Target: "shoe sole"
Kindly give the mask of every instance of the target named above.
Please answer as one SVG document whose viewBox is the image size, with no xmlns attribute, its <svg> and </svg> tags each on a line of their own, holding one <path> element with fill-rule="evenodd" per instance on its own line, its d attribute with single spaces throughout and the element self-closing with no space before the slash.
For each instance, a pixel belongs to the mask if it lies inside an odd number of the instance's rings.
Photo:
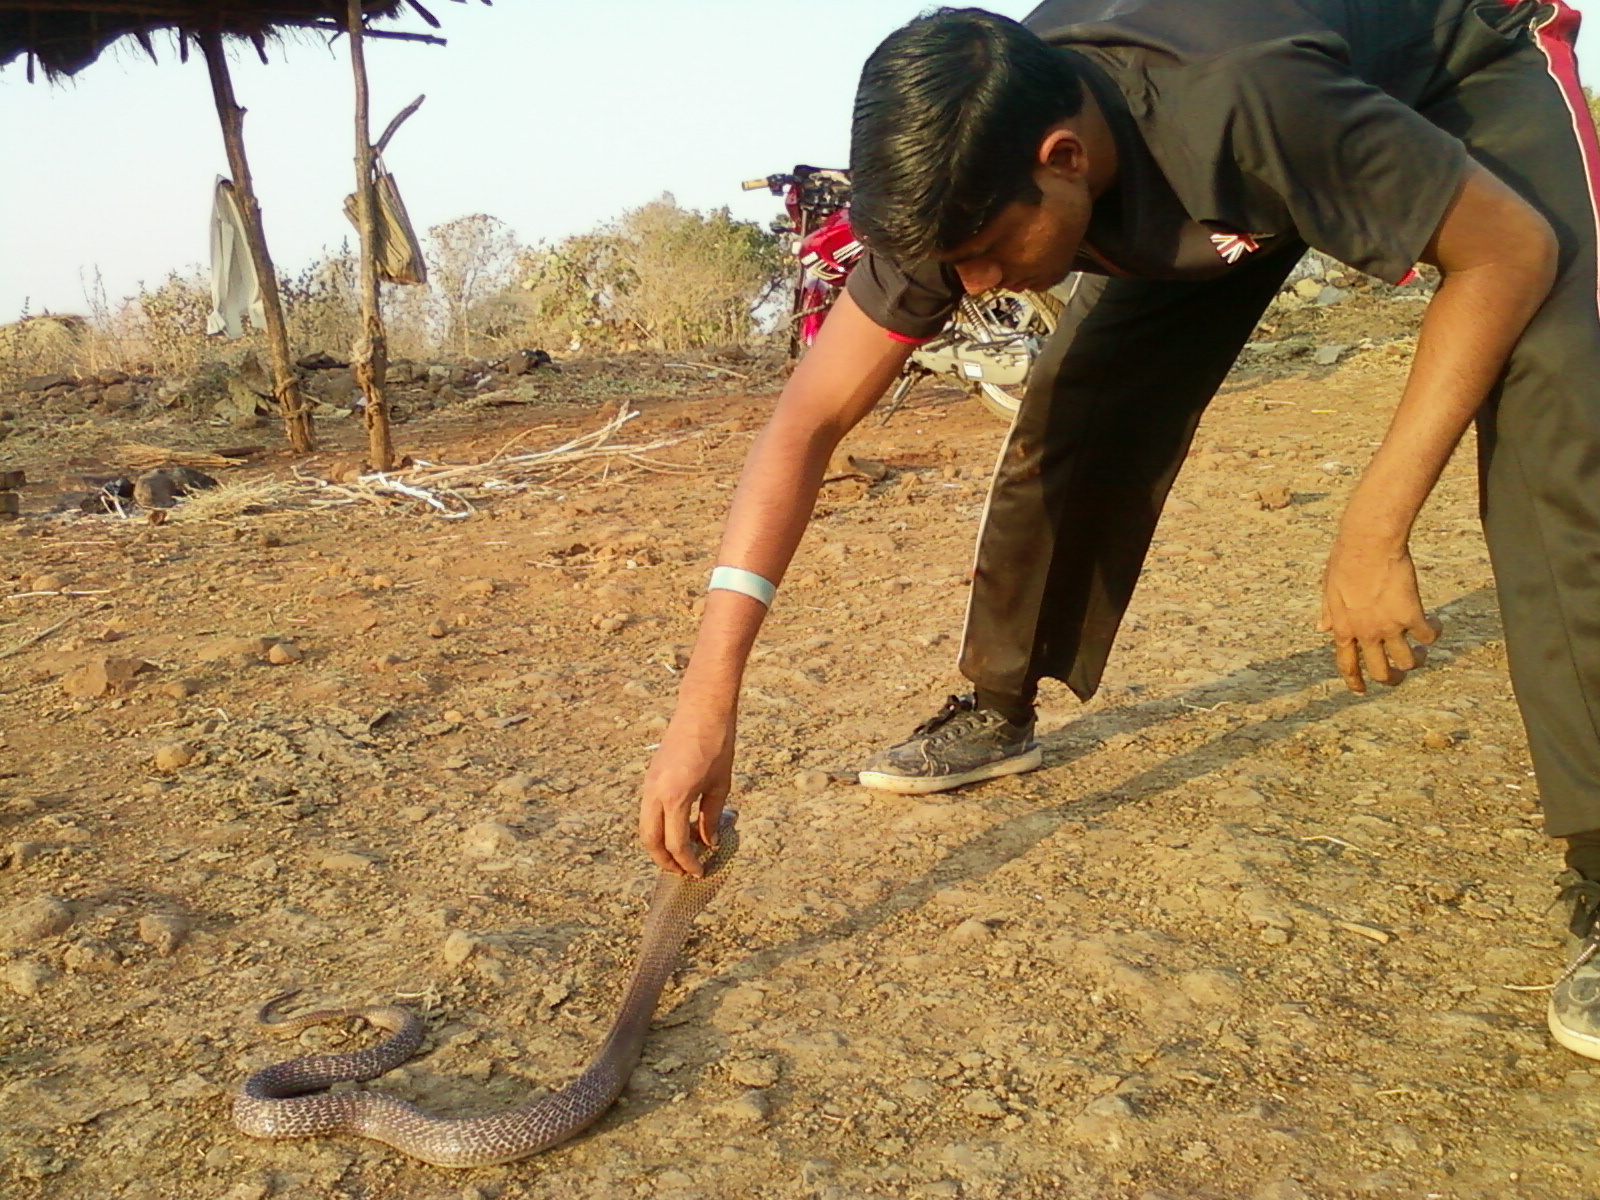
<svg viewBox="0 0 1600 1200">
<path fill-rule="evenodd" d="M 951 790 L 968 784 L 1033 770 L 1042 765 L 1042 749 L 1036 745 L 1021 754 L 987 763 L 965 772 L 941 776 L 906 776 L 873 771 L 863 771 L 858 774 L 858 782 L 865 787 L 905 795 L 923 795 Z"/>
<path fill-rule="evenodd" d="M 1560 1024 L 1553 1006 L 1549 1005 L 1547 1009 L 1547 1025 L 1554 1040 L 1563 1047 L 1579 1055 L 1592 1059 L 1600 1059 L 1600 1037 L 1576 1033 Z"/>
</svg>

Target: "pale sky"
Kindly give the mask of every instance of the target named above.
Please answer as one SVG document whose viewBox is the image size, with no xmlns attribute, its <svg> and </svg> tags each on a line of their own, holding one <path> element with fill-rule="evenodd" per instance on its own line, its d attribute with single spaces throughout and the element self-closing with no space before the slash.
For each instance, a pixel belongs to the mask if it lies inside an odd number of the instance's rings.
<svg viewBox="0 0 1600 1200">
<path fill-rule="evenodd" d="M 419 92 L 429 98 L 398 134 L 387 155 L 417 230 L 476 211 L 498 216 L 527 243 L 582 232 L 668 190 L 689 208 L 729 206 L 738 217 L 767 221 L 779 211 L 774 197 L 739 191 L 739 181 L 809 163 L 845 166 L 851 101 L 861 62 L 883 36 L 930 5 L 922 0 L 499 0 L 493 7 L 434 0 L 449 46 L 370 45 L 374 134 Z M 99 269 L 111 301 L 205 261 L 213 179 L 228 170 L 203 62 L 180 63 L 172 46 L 158 40 L 159 64 L 127 39 L 65 84 L 27 83 L 20 62 L 0 71 L 0 323 L 29 311 L 85 312 L 85 286 Z M 307 35 L 272 48 L 265 68 L 248 46 L 234 50 L 234 80 L 272 253 L 281 273 L 293 273 L 352 234 L 339 208 L 353 178 L 352 102 L 347 47 Z M 990 0 L 993 10 L 1021 18 L 1034 0 Z M 1590 28 L 1579 46 L 1600 58 L 1600 35 Z"/>
</svg>

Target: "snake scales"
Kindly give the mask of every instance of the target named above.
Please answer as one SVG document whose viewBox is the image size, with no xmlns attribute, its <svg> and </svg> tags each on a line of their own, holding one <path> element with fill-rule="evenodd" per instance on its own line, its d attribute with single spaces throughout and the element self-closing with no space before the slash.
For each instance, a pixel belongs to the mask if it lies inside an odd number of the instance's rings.
<svg viewBox="0 0 1600 1200">
<path fill-rule="evenodd" d="M 422 1041 L 423 1023 L 402 1007 L 378 1006 L 317 1011 L 271 1023 L 278 1032 L 291 1032 L 325 1021 L 358 1015 L 390 1034 L 378 1044 L 357 1052 L 308 1056 L 276 1063 L 250 1074 L 234 1099 L 233 1120 L 244 1133 L 266 1139 L 349 1133 L 372 1138 L 435 1166 L 460 1168 L 493 1165 L 533 1155 L 571 1138 L 597 1120 L 622 1092 L 639 1058 L 661 992 L 674 967 L 694 918 L 720 888 L 739 843 L 734 813 L 724 812 L 717 847 L 704 855 L 705 873 L 701 879 L 662 873 L 645 919 L 637 961 L 620 1006 L 602 1046 L 580 1076 L 557 1093 L 493 1115 L 463 1118 L 438 1118 L 391 1094 L 361 1089 L 328 1094 L 324 1089 L 337 1082 L 370 1080 L 410 1059 Z"/>
</svg>

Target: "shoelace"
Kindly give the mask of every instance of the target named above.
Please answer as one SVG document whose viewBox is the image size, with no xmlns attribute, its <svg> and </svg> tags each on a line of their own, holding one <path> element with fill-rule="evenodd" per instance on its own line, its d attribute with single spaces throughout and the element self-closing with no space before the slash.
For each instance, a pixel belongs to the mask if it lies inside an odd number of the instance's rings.
<svg viewBox="0 0 1600 1200">
<path fill-rule="evenodd" d="M 1600 952 L 1600 921 L 1595 920 L 1600 913 L 1600 881 L 1580 879 L 1563 888 L 1558 895 L 1557 904 L 1571 903 L 1573 907 L 1569 928 L 1573 934 L 1584 939 L 1583 947 L 1558 980 L 1556 986 L 1566 981 Z"/>
<path fill-rule="evenodd" d="M 977 707 L 975 693 L 960 696 L 950 695 L 939 712 L 918 726 L 913 731 L 912 736 L 917 737 L 929 734 L 939 729 L 961 714 L 975 711 Z"/>
</svg>

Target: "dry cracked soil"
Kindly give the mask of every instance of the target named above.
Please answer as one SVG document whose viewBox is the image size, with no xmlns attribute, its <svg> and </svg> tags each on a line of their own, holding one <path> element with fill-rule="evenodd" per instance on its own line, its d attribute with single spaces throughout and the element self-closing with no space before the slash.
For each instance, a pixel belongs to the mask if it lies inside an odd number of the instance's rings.
<svg viewBox="0 0 1600 1200">
<path fill-rule="evenodd" d="M 731 483 L 771 393 L 638 396 L 634 438 L 677 437 L 645 459 L 601 458 L 519 487 L 477 488 L 469 519 L 446 520 L 417 501 L 272 486 L 293 474 L 282 455 L 226 476 L 241 502 L 176 508 L 167 523 L 50 510 L 53 484 L 29 484 L 21 516 L 0 531 L 0 1192 L 12 1200 L 411 1200 L 955 1197 L 1108 1200 L 1538 1200 L 1600 1196 L 1600 1069 L 1551 1045 L 1543 1004 L 1562 952 L 1550 909 L 1558 856 L 1543 836 L 1476 517 L 1470 446 L 1457 455 L 1415 536 L 1425 600 L 1446 624 L 1439 650 L 1401 686 L 1358 699 L 1341 689 L 1316 624 L 1320 567 L 1341 507 L 1395 399 L 1408 353 L 1404 338 L 1353 350 L 1336 367 L 1236 373 L 1200 428 L 1100 695 L 1083 706 L 1057 685 L 1043 695 L 1044 770 L 938 798 L 894 798 L 847 782 L 853 764 L 930 713 L 951 690 L 972 539 L 1002 428 L 969 400 L 929 390 L 887 425 L 865 424 L 846 445 L 879 480 L 842 468 L 828 485 L 747 676 L 737 788 L 744 846 L 734 878 L 699 923 L 623 1101 L 588 1134 L 535 1160 L 448 1173 L 355 1138 L 255 1142 L 229 1125 L 230 1094 L 250 1069 L 298 1051 L 366 1044 L 359 1027 L 317 1027 L 285 1046 L 245 1019 L 266 997 L 298 987 L 305 1002 L 403 1001 L 427 1016 L 424 1052 L 375 1084 L 447 1115 L 493 1111 L 562 1084 L 594 1050 L 625 978 L 653 873 L 634 842 L 635 790 L 669 712 Z M 597 426 L 594 406 L 545 403 L 431 416 L 401 428 L 406 448 L 436 463 L 479 463 L 509 441 L 550 446 Z M 80 467 L 131 431 L 87 421 L 26 444 L 34 459 L 74 438 Z M 193 449 L 224 435 L 172 420 L 137 437 Z"/>
</svg>

